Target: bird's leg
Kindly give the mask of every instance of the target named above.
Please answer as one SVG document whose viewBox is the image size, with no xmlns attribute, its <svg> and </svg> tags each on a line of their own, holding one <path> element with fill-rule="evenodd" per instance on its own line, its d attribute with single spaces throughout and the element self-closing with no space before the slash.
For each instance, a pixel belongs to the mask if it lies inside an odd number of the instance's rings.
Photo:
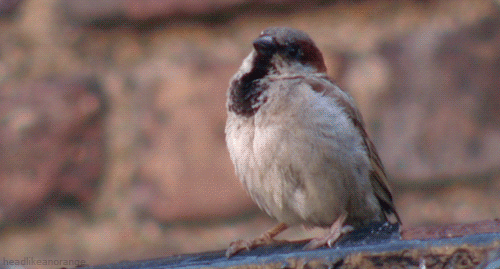
<svg viewBox="0 0 500 269">
<path fill-rule="evenodd" d="M 269 245 L 278 242 L 273 238 L 288 228 L 287 224 L 283 223 L 279 223 L 279 224 L 272 228 L 268 230 L 258 237 L 252 240 L 246 241 L 248 240 L 239 240 L 232 242 L 226 252 L 226 257 L 228 258 L 244 249 L 249 250 L 259 246 L 265 245 Z"/>
<path fill-rule="evenodd" d="M 304 250 L 310 250 L 318 248 L 324 246 L 332 247 L 335 242 L 344 234 L 351 232 L 353 229 L 353 227 L 349 225 L 343 225 L 347 217 L 347 213 L 342 213 L 336 221 L 332 225 L 328 234 L 323 237 L 317 238 L 312 239 L 309 243 L 304 246 Z"/>
</svg>

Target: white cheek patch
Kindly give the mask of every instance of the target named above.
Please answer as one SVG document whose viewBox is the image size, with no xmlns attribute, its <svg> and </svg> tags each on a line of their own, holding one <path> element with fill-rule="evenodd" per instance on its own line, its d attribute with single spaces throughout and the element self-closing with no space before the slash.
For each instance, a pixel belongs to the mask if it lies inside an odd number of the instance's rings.
<svg viewBox="0 0 500 269">
<path fill-rule="evenodd" d="M 252 68 L 252 63 L 256 53 L 255 50 L 251 50 L 253 51 L 243 60 L 242 64 L 239 69 L 242 74 L 244 74 L 250 72 Z"/>
</svg>

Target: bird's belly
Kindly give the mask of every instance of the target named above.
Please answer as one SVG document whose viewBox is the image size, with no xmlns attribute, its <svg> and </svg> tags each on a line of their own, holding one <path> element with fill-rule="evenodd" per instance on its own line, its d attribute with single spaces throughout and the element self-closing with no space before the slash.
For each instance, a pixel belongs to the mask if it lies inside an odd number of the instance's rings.
<svg viewBox="0 0 500 269">
<path fill-rule="evenodd" d="M 332 224 L 346 206 L 345 190 L 341 180 L 342 174 L 334 168 L 342 161 L 343 156 L 330 156 L 321 149 L 320 142 L 311 140 L 311 135 L 305 130 L 296 130 L 292 131 L 283 126 L 276 126 L 263 129 L 256 129 L 253 144 L 254 162 L 246 164 L 253 167 L 258 173 L 253 174 L 252 178 L 247 179 L 244 184 L 253 199 L 262 209 L 282 222 L 293 224 L 301 223 L 322 226 L 327 226 Z"/>
<path fill-rule="evenodd" d="M 226 128 L 226 138 L 231 158 L 235 166 L 238 177 L 253 199 L 263 210 L 280 221 L 289 224 L 301 223 L 316 226 L 327 226 L 332 224 L 340 214 L 352 209 L 354 204 L 362 208 L 367 206 L 362 195 L 371 192 L 368 173 L 370 167 L 362 139 L 352 122 L 346 117 L 338 116 L 344 113 L 332 104 L 313 105 L 324 99 L 318 99 L 317 102 L 295 104 L 293 101 L 272 109 L 274 104 L 269 101 L 260 110 L 267 106 L 266 112 L 259 111 L 253 118 L 243 119 L 230 116 Z"/>
</svg>

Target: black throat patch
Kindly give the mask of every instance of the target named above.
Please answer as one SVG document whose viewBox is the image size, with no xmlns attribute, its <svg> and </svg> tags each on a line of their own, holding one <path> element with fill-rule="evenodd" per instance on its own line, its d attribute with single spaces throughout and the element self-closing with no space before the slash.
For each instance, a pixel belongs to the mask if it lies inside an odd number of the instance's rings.
<svg viewBox="0 0 500 269">
<path fill-rule="evenodd" d="M 270 87 L 268 85 L 260 80 L 267 75 L 269 71 L 270 62 L 272 55 L 263 55 L 258 55 L 254 59 L 252 63 L 253 68 L 238 79 L 232 81 L 229 91 L 230 91 L 228 103 L 228 110 L 238 115 L 246 117 L 251 117 L 257 112 L 261 105 L 267 101 L 267 98 L 261 98 L 262 93 Z"/>
</svg>

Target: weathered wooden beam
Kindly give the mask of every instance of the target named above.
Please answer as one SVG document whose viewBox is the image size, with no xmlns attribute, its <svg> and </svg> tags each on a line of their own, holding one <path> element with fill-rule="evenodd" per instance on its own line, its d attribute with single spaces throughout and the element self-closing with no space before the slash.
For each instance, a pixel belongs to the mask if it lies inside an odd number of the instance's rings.
<svg viewBox="0 0 500 269">
<path fill-rule="evenodd" d="M 138 261 L 126 261 L 113 264 L 90 267 L 95 269 L 134 268 L 148 269 L 157 268 L 485 268 L 489 269 L 500 268 L 500 219 L 469 224 L 438 226 L 403 230 L 400 237 L 396 227 L 386 225 L 380 226 L 373 226 L 345 237 L 332 248 L 325 248 L 309 251 L 302 251 L 305 241 L 263 247 L 247 252 L 241 253 L 228 259 L 224 255 L 224 251 L 182 255 L 157 259 Z"/>
</svg>

